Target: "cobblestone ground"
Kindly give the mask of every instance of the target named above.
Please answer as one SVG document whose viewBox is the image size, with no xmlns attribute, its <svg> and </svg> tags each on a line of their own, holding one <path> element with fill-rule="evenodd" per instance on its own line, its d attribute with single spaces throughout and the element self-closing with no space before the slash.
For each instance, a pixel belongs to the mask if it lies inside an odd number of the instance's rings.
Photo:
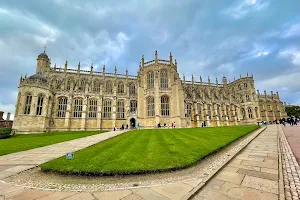
<svg viewBox="0 0 300 200">
<path fill-rule="evenodd" d="M 278 167 L 278 148 L 277 125 L 271 125 L 255 139 L 241 152 L 211 179 L 196 195 L 193 199 L 204 200 L 227 200 L 231 199 L 264 200 L 276 200 L 279 198 Z"/>
<path fill-rule="evenodd" d="M 299 165 L 300 163 L 300 125 L 294 126 L 287 125 L 284 127 L 282 126 L 284 133 L 289 144 L 296 159 Z"/>
<path fill-rule="evenodd" d="M 282 157 L 282 164 L 283 170 L 284 184 L 285 196 L 287 200 L 299 200 L 300 198 L 300 169 L 295 157 L 292 151 L 291 147 L 293 148 L 294 146 L 294 152 L 297 151 L 297 155 L 299 155 L 300 153 L 299 149 L 300 143 L 297 143 L 297 147 L 295 142 L 293 141 L 291 136 L 295 136 L 294 139 L 296 141 L 300 139 L 299 135 L 300 133 L 300 127 L 295 126 L 293 127 L 282 128 L 279 128 Z M 286 140 L 285 134 L 289 136 L 289 141 L 292 141 L 290 146 L 287 139 Z M 296 136 L 294 134 L 298 131 Z"/>
</svg>

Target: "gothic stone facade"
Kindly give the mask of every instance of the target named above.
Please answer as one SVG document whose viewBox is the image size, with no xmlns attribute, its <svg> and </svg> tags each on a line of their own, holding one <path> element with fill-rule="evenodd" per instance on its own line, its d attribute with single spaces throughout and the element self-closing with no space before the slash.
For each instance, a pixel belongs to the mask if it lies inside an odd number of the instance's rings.
<svg viewBox="0 0 300 200">
<path fill-rule="evenodd" d="M 169 60 L 158 59 L 158 55 L 155 51 L 155 59 L 147 62 L 142 57 L 137 76 L 129 75 L 127 69 L 125 74 L 118 74 L 115 66 L 114 73 L 106 72 L 105 65 L 101 72 L 94 71 L 92 66 L 87 70 L 82 70 L 79 62 L 78 69 L 70 69 L 66 60 L 64 68 L 50 67 L 50 60 L 45 51 L 37 57 L 36 75 L 21 77 L 19 85 L 19 90 L 13 127 L 19 133 L 28 133 L 52 131 L 111 129 L 115 126 L 119 128 L 123 124 L 132 127 L 138 123 L 143 128 L 154 128 L 158 123 L 170 125 L 175 121 L 177 127 L 201 127 L 203 122 L 208 126 L 223 126 L 247 124 L 255 124 L 260 121 L 272 121 L 286 116 L 283 103 L 280 101 L 278 93 L 268 95 L 259 93 L 255 88 L 253 76 L 242 77 L 229 83 L 224 76 L 221 83 L 211 83 L 209 77 L 207 82 L 203 82 L 201 76 L 199 82 L 195 81 L 193 76 L 191 81 L 181 80 L 177 71 L 177 63 L 170 54 Z"/>
</svg>

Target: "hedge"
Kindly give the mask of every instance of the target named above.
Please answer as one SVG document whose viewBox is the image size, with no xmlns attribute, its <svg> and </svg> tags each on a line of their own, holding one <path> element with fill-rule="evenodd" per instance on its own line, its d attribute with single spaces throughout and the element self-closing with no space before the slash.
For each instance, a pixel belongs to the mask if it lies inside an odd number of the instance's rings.
<svg viewBox="0 0 300 200">
<path fill-rule="evenodd" d="M 12 128 L 0 128 L 0 139 L 4 139 L 10 137 L 11 136 Z"/>
</svg>

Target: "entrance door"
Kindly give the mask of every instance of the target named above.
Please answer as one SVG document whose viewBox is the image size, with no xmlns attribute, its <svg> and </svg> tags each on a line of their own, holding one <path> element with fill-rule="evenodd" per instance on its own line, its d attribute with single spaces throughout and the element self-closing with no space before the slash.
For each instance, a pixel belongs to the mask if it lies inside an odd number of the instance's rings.
<svg viewBox="0 0 300 200">
<path fill-rule="evenodd" d="M 136 127 L 136 122 L 135 118 L 131 118 L 130 121 L 130 128 L 132 129 Z"/>
</svg>

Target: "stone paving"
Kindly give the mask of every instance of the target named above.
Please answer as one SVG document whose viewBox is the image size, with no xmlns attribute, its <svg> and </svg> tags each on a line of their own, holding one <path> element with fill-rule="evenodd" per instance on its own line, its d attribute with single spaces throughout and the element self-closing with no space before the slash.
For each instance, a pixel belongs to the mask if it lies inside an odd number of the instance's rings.
<svg viewBox="0 0 300 200">
<path fill-rule="evenodd" d="M 300 168 L 298 162 L 299 162 L 299 158 L 300 152 L 299 146 L 300 136 L 299 138 L 300 131 L 300 127 L 298 126 L 294 126 L 292 127 L 284 127 L 283 129 L 280 127 L 279 131 L 280 135 L 280 139 L 282 155 L 282 164 L 283 170 L 284 184 L 285 196 L 287 200 L 295 199 L 296 200 L 300 199 Z M 297 163 L 296 158 L 294 155 L 298 156 L 298 161 Z M 294 143 L 297 142 L 299 143 Z"/>
<path fill-rule="evenodd" d="M 74 152 L 79 150 L 90 146 L 105 140 L 116 136 L 121 134 L 126 131 L 110 131 L 112 132 L 107 132 L 100 134 L 90 136 L 73 140 L 42 147 L 25 151 L 10 154 L 2 156 L 0 156 L 0 180 L 23 171 L 27 170 L 49 161 L 65 155 L 69 152 Z"/>
<path fill-rule="evenodd" d="M 185 181 L 163 185 L 159 185 L 147 187 L 135 187 L 110 191 L 88 192 L 64 192 L 52 190 L 42 190 L 17 186 L 10 183 L 0 182 L 0 200 L 4 199 L 5 195 L 5 200 L 10 199 L 31 200 L 35 199 L 39 200 L 46 199 L 64 199 L 73 200 L 78 199 L 82 200 L 95 199 L 120 199 L 124 200 L 145 199 L 160 199 L 164 200 L 173 199 L 189 199 L 192 194 L 201 188 L 194 198 L 195 199 L 216 199 L 220 200 L 225 199 L 278 199 L 279 196 L 278 171 L 277 126 L 270 126 L 256 138 L 242 151 L 223 168 L 220 170 L 216 170 L 217 174 L 211 179 L 210 178 L 214 173 L 204 178 L 191 179 Z M 255 132 L 254 137 L 262 130 Z M 25 166 L 26 163 L 21 162 L 21 166 Z M 16 158 L 17 160 L 22 158 Z M 15 160 L 10 160 L 10 162 Z M 15 171 L 23 170 L 21 169 Z"/>
<path fill-rule="evenodd" d="M 279 190 L 278 167 L 278 147 L 277 126 L 274 125 L 270 126 L 255 139 L 242 151 L 233 159 L 209 181 L 192 199 L 211 200 L 246 199 L 261 200 L 272 200 L 279 199 Z"/>
</svg>

